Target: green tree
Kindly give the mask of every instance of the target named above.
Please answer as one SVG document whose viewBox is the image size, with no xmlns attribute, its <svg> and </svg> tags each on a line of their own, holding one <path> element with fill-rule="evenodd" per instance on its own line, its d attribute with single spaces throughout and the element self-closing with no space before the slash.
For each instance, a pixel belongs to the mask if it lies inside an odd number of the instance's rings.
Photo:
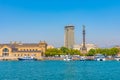
<svg viewBox="0 0 120 80">
<path fill-rule="evenodd" d="M 69 54 L 69 52 L 70 52 L 68 48 L 64 47 L 61 47 L 60 49 L 63 54 Z"/>
<path fill-rule="evenodd" d="M 78 50 L 74 50 L 74 55 L 81 55 L 82 56 L 81 52 Z"/>
<path fill-rule="evenodd" d="M 114 56 L 118 54 L 119 50 L 118 48 L 111 48 L 110 51 L 110 55 Z"/>
<path fill-rule="evenodd" d="M 51 56 L 60 55 L 61 51 L 60 50 L 56 48 L 51 48 L 53 49 L 47 49 L 45 53 L 46 56 Z"/>
<path fill-rule="evenodd" d="M 85 55 L 89 56 L 94 56 L 96 54 L 96 50 L 94 49 L 90 49 L 88 53 L 88 54 Z"/>
</svg>

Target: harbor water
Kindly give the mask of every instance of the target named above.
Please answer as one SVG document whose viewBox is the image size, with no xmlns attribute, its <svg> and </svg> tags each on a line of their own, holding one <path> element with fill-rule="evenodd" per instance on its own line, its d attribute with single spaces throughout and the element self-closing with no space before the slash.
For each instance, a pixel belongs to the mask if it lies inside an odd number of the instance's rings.
<svg viewBox="0 0 120 80">
<path fill-rule="evenodd" d="M 120 62 L 118 61 L 102 61 L 104 62 L 96 61 L 68 61 L 70 62 L 62 61 L 0 61 L 0 80 L 119 80 L 120 78 Z"/>
</svg>

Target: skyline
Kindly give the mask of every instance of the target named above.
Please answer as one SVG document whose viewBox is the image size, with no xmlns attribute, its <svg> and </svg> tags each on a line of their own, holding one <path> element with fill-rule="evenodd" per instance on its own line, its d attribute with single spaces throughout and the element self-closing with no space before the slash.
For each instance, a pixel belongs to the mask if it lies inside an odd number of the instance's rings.
<svg viewBox="0 0 120 80">
<path fill-rule="evenodd" d="M 0 43 L 8 43 L 11 41 L 21 41 L 24 43 L 28 42 L 31 43 L 31 42 L 36 43 L 40 41 L 41 40 L 45 40 L 48 44 L 53 45 L 56 47 L 59 47 L 64 45 L 64 28 L 65 26 L 70 24 L 75 26 L 75 43 L 77 44 L 81 44 L 82 42 L 82 25 L 86 25 L 86 42 L 89 43 L 93 43 L 99 46 L 100 47 L 109 47 L 115 45 L 120 45 L 120 38 L 118 35 L 120 34 L 119 29 L 120 31 L 120 25 L 119 20 L 120 22 L 120 15 L 119 17 L 120 11 L 120 1 L 118 0 L 110 0 L 112 1 L 106 0 L 98 0 L 100 1 L 92 0 L 65 0 L 67 1 L 61 0 L 34 0 L 7 0 L 0 0 L 0 12 L 1 10 L 0 17 Z"/>
</svg>

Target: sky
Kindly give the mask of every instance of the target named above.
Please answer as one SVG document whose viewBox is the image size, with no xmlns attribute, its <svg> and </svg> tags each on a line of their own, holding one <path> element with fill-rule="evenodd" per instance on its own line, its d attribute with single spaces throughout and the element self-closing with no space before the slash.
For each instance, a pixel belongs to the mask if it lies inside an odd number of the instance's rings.
<svg viewBox="0 0 120 80">
<path fill-rule="evenodd" d="M 20 41 L 24 43 L 37 43 L 40 41 L 45 41 L 50 45 L 52 45 L 56 47 L 60 47 L 64 45 L 64 27 L 67 25 L 74 25 L 75 27 L 75 44 L 81 44 L 82 42 L 82 25 L 86 25 L 86 43 L 93 43 L 99 47 L 108 47 L 116 45 L 120 45 L 120 0 L 0 0 L 0 43 L 8 43 L 11 41 Z"/>
</svg>

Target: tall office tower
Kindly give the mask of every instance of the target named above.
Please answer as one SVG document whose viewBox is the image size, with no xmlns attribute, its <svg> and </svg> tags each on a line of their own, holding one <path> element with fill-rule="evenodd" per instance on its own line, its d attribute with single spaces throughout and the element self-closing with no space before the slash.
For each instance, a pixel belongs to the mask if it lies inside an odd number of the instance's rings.
<svg viewBox="0 0 120 80">
<path fill-rule="evenodd" d="M 86 35 L 85 30 L 85 26 L 83 24 L 83 34 L 82 32 L 83 36 L 83 44 L 82 49 L 82 53 L 87 53 L 86 43 L 85 42 L 85 33 Z"/>
<path fill-rule="evenodd" d="M 74 42 L 74 26 L 65 26 L 65 30 L 64 39 L 64 46 L 68 48 L 73 48 Z"/>
</svg>

